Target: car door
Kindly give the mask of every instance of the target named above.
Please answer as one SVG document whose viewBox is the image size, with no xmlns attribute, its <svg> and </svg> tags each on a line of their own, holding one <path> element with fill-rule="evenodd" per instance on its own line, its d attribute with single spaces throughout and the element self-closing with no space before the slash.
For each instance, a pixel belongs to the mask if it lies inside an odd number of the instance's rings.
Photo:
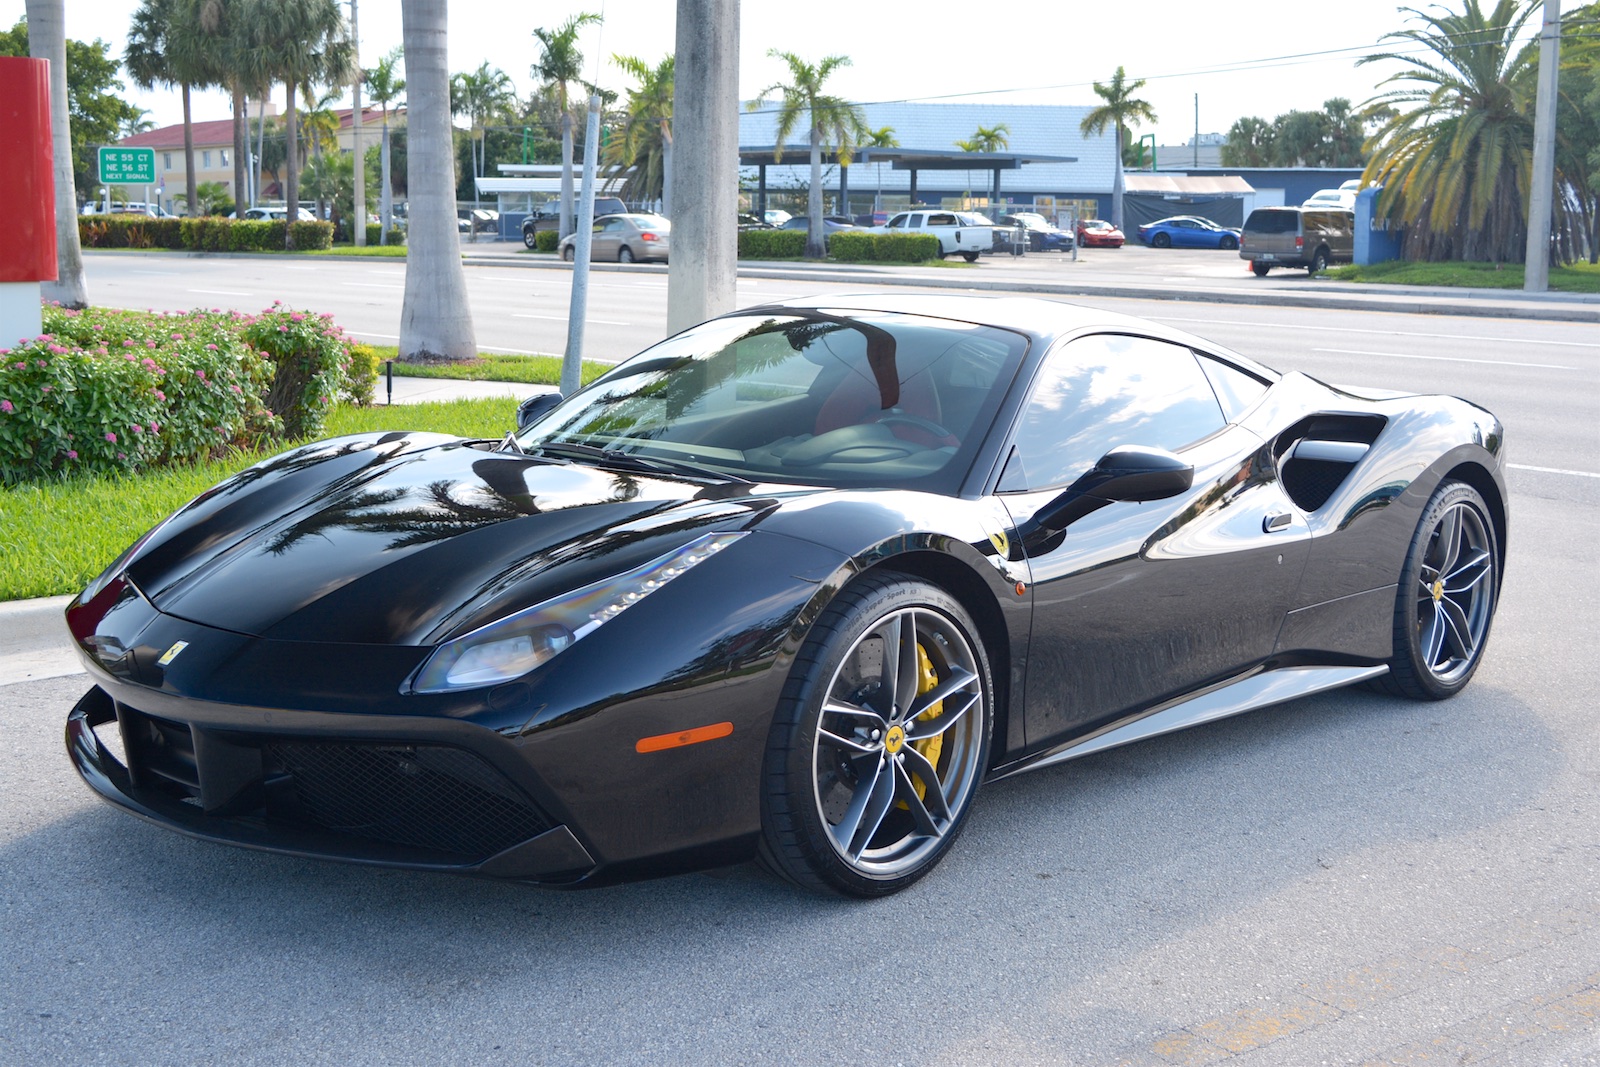
<svg viewBox="0 0 1600 1067">
<path fill-rule="evenodd" d="M 611 261 L 617 258 L 621 242 L 621 222 L 617 218 L 601 219 L 595 223 L 591 243 L 591 261 Z"/>
<path fill-rule="evenodd" d="M 1205 232 L 1191 219 L 1179 219 L 1174 223 L 1173 238 L 1174 247 L 1198 247 L 1205 243 Z"/>
<path fill-rule="evenodd" d="M 1269 444 L 1228 419 L 1253 398 L 1223 382 L 1214 385 L 1200 356 L 1176 343 L 1125 334 L 1097 334 L 1073 340 L 1047 355 L 1019 419 L 997 493 L 1011 515 L 1030 574 L 1033 616 L 1025 669 L 1026 738 L 1030 746 L 1086 730 L 1237 674 L 1269 658 L 1295 594 L 1310 547 L 1310 530 L 1279 484 Z M 1174 451 L 1196 469 L 1191 489 L 1169 500 L 1109 503 L 1053 535 L 1029 534 L 1032 517 L 1116 445 L 1141 445 Z M 1261 394 L 1267 385 L 1230 366 Z"/>
</svg>

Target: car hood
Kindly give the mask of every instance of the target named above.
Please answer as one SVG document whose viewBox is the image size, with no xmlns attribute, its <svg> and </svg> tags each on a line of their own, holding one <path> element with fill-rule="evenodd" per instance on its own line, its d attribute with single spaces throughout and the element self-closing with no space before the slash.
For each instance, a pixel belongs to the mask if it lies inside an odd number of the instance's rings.
<svg viewBox="0 0 1600 1067">
<path fill-rule="evenodd" d="M 317 454 L 291 453 L 223 485 L 173 517 L 138 551 L 126 574 L 160 611 L 216 628 L 279 640 L 427 645 L 582 584 L 606 578 L 659 555 L 710 529 L 751 526 L 775 505 L 743 483 L 714 483 L 532 458 L 432 435 L 393 435 L 335 441 Z"/>
</svg>

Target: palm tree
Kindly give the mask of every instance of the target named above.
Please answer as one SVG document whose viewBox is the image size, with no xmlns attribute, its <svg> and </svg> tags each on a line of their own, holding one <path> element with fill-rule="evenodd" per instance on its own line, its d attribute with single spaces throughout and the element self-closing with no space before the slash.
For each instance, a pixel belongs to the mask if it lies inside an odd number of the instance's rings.
<svg viewBox="0 0 1600 1067">
<path fill-rule="evenodd" d="M 452 114 L 468 117 L 470 135 L 478 143 L 472 152 L 474 177 L 482 177 L 485 164 L 485 128 L 489 120 L 501 116 L 517 102 L 514 87 L 508 75 L 484 61 L 475 72 L 453 74 L 450 85 L 451 106 Z"/>
<path fill-rule="evenodd" d="M 265 99 L 273 79 L 269 63 L 269 50 L 264 43 L 275 30 L 266 22 L 263 6 L 255 0 L 196 0 L 196 17 L 206 48 L 213 58 L 221 83 L 231 95 L 233 116 L 234 182 L 237 203 L 242 207 L 251 197 L 251 189 L 260 168 L 253 175 L 248 168 L 251 152 L 247 107 L 249 98 Z"/>
<path fill-rule="evenodd" d="M 381 151 L 380 243 L 387 244 L 392 210 L 391 151 L 389 124 L 389 109 L 405 92 L 407 82 L 397 74 L 403 62 L 403 48 L 396 48 L 380 60 L 377 67 L 366 71 L 364 79 L 370 100 L 380 108 L 382 117 Z"/>
<path fill-rule="evenodd" d="M 1006 124 L 1000 123 L 993 127 L 978 127 L 972 138 L 954 142 L 955 146 L 968 153 L 992 153 L 1009 146 L 1008 135 L 1010 130 Z M 999 205 L 999 176 L 998 168 L 995 172 L 995 185 L 992 195 L 992 204 Z M 969 187 L 971 175 L 968 171 Z"/>
<path fill-rule="evenodd" d="M 288 156 L 285 182 L 288 217 L 292 224 L 298 209 L 298 186 L 300 169 L 297 94 L 312 84 L 348 84 L 354 50 L 337 0 L 256 0 L 263 25 L 272 27 L 266 62 L 275 80 L 286 86 L 285 130 Z M 286 228 L 286 247 L 292 247 L 292 226 Z"/>
<path fill-rule="evenodd" d="M 1093 90 L 1106 102 L 1090 113 L 1079 126 L 1084 135 L 1102 135 L 1108 127 L 1113 130 L 1115 138 L 1114 172 L 1112 198 L 1112 225 L 1122 229 L 1124 187 L 1122 154 L 1124 145 L 1124 131 L 1136 122 L 1154 123 L 1157 119 L 1152 107 L 1148 102 L 1134 98 L 1132 94 L 1146 85 L 1143 79 L 1128 84 L 1124 68 L 1119 66 L 1109 84 L 1093 83 Z"/>
<path fill-rule="evenodd" d="M 1526 209 L 1532 173 L 1532 113 L 1537 67 L 1537 48 L 1519 48 L 1517 38 L 1540 5 L 1526 0 L 1499 0 L 1487 16 L 1477 0 L 1464 0 L 1462 11 L 1401 9 L 1421 25 L 1384 36 L 1398 44 L 1396 50 L 1364 57 L 1357 64 L 1391 59 L 1407 68 L 1378 84 L 1397 86 L 1368 100 L 1365 109 L 1392 108 L 1392 113 L 1369 140 L 1373 155 L 1362 178 L 1383 186 L 1377 212 L 1406 224 L 1408 256 L 1429 260 L 1461 259 L 1519 262 L 1526 257 Z M 1556 211 L 1562 212 L 1564 198 L 1556 197 Z"/>
<path fill-rule="evenodd" d="M 77 205 L 72 155 L 68 88 L 66 73 L 66 44 L 63 0 L 25 0 L 30 57 L 49 60 L 52 159 L 55 193 L 55 220 L 57 247 L 57 279 L 40 283 L 43 298 L 76 309 L 85 308 L 88 304 L 77 221 Z"/>
<path fill-rule="evenodd" d="M 620 136 L 607 147 L 620 168 L 637 168 L 627 185 L 625 195 L 634 200 L 661 199 L 663 213 L 669 217 L 672 211 L 673 97 L 675 74 L 675 57 L 669 54 L 652 69 L 639 57 L 614 55 L 613 62 L 639 82 L 638 88 L 628 90 L 628 100 Z"/>
<path fill-rule="evenodd" d="M 194 4 L 183 0 L 144 0 L 133 15 L 122 63 L 136 85 L 146 91 L 161 85 L 180 87 L 183 115 L 185 177 L 185 214 L 199 213 L 199 204 L 192 126 L 191 91 L 195 88 L 206 88 L 218 81 L 218 74 L 202 41 Z"/>
<path fill-rule="evenodd" d="M 772 48 L 767 55 L 783 61 L 789 67 L 790 81 L 777 83 L 762 91 L 748 106 L 753 111 L 765 105 L 766 97 L 775 94 L 781 95 L 775 139 L 774 160 L 781 161 L 785 143 L 803 117 L 808 124 L 810 156 L 810 180 L 808 192 L 808 233 L 805 252 L 806 258 L 821 259 L 826 255 L 823 229 L 821 156 L 824 135 L 832 134 L 841 165 L 848 165 L 851 149 L 865 137 L 866 130 L 863 110 L 842 98 L 824 93 L 823 86 L 834 71 L 851 63 L 848 57 L 832 55 L 813 66 L 792 53 Z"/>
<path fill-rule="evenodd" d="M 898 147 L 900 143 L 894 136 L 895 132 L 894 127 L 886 126 L 875 130 L 867 129 L 859 145 L 865 148 L 879 148 Z M 874 212 L 881 210 L 881 162 L 875 162 L 875 167 L 877 180 L 874 201 Z"/>
<path fill-rule="evenodd" d="M 399 357 L 407 360 L 476 358 L 477 352 L 461 259 L 455 209 L 455 172 L 447 59 L 447 0 L 402 0 L 403 43 L 407 64 L 409 98 L 407 152 L 409 210 L 407 265 L 399 346 Z"/>
<path fill-rule="evenodd" d="M 554 93 L 561 116 L 562 146 L 562 168 L 559 233 L 563 238 L 571 232 L 573 225 L 573 120 L 568 86 L 581 80 L 582 55 L 577 46 L 578 33 L 585 25 L 601 23 L 601 16 L 593 13 L 580 13 L 571 17 L 554 31 L 538 28 L 532 32 L 542 45 L 540 59 L 529 68 L 532 76 Z"/>
<path fill-rule="evenodd" d="M 337 153 L 337 136 L 341 123 L 333 105 L 342 97 L 343 86 L 334 87 L 319 95 L 313 95 L 309 86 L 303 86 L 302 97 L 305 107 L 302 117 L 302 138 L 310 148 L 313 165 L 320 165 L 324 151 L 331 149 Z M 326 201 L 328 181 L 318 182 L 317 201 L 317 214 L 319 218 L 328 218 Z"/>
<path fill-rule="evenodd" d="M 1272 157 L 1272 125 L 1260 118 L 1252 116 L 1237 119 L 1229 130 L 1220 154 L 1220 163 L 1226 167 L 1264 167 L 1270 165 Z"/>
</svg>

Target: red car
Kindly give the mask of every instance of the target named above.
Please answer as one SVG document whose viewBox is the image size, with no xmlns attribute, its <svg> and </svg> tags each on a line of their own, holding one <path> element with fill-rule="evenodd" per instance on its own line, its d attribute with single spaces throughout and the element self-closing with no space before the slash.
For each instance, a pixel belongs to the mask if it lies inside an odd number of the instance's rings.
<svg viewBox="0 0 1600 1067">
<path fill-rule="evenodd" d="M 1089 219 L 1078 221 L 1076 228 L 1077 238 L 1080 247 L 1106 247 L 1119 248 L 1125 243 L 1125 234 L 1106 220 Z"/>
</svg>

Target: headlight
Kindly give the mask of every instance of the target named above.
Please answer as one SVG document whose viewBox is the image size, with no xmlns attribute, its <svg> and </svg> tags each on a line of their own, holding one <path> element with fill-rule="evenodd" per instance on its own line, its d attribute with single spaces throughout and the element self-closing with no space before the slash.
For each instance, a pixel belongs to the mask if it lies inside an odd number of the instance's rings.
<svg viewBox="0 0 1600 1067">
<path fill-rule="evenodd" d="M 487 686 L 525 675 L 640 600 L 745 535 L 745 532 L 705 535 L 646 564 L 617 576 L 582 587 L 494 622 L 438 647 L 413 677 L 408 690 L 418 693 L 436 693 Z"/>
</svg>

